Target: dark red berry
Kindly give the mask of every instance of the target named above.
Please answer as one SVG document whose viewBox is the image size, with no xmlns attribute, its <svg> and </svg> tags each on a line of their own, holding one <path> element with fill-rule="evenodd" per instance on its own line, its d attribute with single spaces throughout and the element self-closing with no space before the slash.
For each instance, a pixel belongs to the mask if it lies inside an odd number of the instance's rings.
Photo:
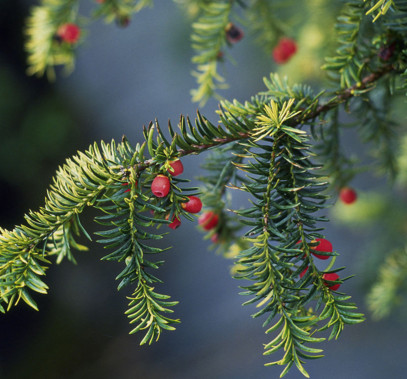
<svg viewBox="0 0 407 379">
<path fill-rule="evenodd" d="M 312 250 L 321 252 L 325 252 L 329 253 L 333 251 L 333 248 L 331 242 L 325 239 L 319 238 L 316 239 L 311 242 L 318 242 L 320 243 L 316 246 L 311 247 Z M 311 253 L 316 257 L 323 260 L 329 259 L 331 257 L 328 255 L 324 255 L 316 254 L 316 253 L 312 251 Z"/>
<path fill-rule="evenodd" d="M 178 217 L 174 216 L 171 223 L 167 225 L 172 229 L 176 229 L 181 225 L 181 221 Z M 165 219 L 167 220 L 169 219 L 169 215 L 170 214 L 166 215 Z"/>
<path fill-rule="evenodd" d="M 284 64 L 285 63 L 295 54 L 297 50 L 297 46 L 295 41 L 294 40 L 289 38 L 283 37 L 275 47 L 273 50 L 272 54 L 274 59 L 276 63 L 280 64 Z"/>
<path fill-rule="evenodd" d="M 381 47 L 378 53 L 378 57 L 382 60 L 385 61 L 391 60 L 390 59 L 393 55 L 396 45 L 395 43 L 391 43 L 393 44 Z"/>
<path fill-rule="evenodd" d="M 177 160 L 170 162 L 170 164 L 171 168 L 167 170 L 172 176 L 176 176 L 182 174 L 184 169 L 182 162 L 178 159 Z"/>
<path fill-rule="evenodd" d="M 339 275 L 335 273 L 327 273 L 323 274 L 322 278 L 327 281 L 335 281 L 339 280 Z M 330 289 L 334 291 L 335 291 L 339 288 L 341 284 L 339 283 L 334 284 L 330 285 L 329 283 L 323 283 Z"/>
<path fill-rule="evenodd" d="M 118 26 L 122 28 L 126 28 L 130 23 L 130 17 L 126 16 L 119 16 L 116 18 L 116 22 L 117 26 Z"/>
<path fill-rule="evenodd" d="M 210 230 L 216 227 L 218 223 L 219 217 L 217 214 L 212 211 L 210 211 L 203 213 L 198 219 L 198 224 L 205 230 Z"/>
<path fill-rule="evenodd" d="M 345 187 L 341 189 L 339 195 L 341 201 L 346 204 L 351 204 L 355 202 L 357 198 L 357 194 L 355 190 L 349 187 Z"/>
<path fill-rule="evenodd" d="M 299 274 L 300 278 L 301 278 L 305 275 L 309 268 L 308 266 Z"/>
<path fill-rule="evenodd" d="M 233 24 L 231 23 L 229 23 L 226 28 L 225 30 L 226 32 L 226 38 L 229 43 L 235 43 L 239 41 L 243 38 L 244 34 L 242 30 Z"/>
<path fill-rule="evenodd" d="M 70 44 L 74 44 L 75 43 L 79 40 L 80 34 L 80 28 L 75 24 L 71 23 L 67 23 L 60 26 L 57 31 L 57 36 L 61 38 L 64 41 Z"/>
<path fill-rule="evenodd" d="M 163 197 L 167 196 L 170 190 L 171 186 L 170 181 L 168 177 L 164 175 L 157 175 L 154 179 L 151 185 L 151 190 L 153 194 L 157 197 Z"/>
<path fill-rule="evenodd" d="M 188 196 L 188 201 L 189 202 L 181 203 L 182 208 L 187 212 L 192 213 L 198 213 L 201 211 L 202 207 L 202 203 L 200 199 L 198 197 L 194 196 Z"/>
</svg>

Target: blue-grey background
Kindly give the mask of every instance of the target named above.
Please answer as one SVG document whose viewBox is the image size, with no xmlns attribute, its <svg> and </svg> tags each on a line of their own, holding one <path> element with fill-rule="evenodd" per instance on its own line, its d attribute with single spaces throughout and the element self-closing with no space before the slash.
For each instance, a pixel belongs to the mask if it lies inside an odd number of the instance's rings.
<svg viewBox="0 0 407 379">
<path fill-rule="evenodd" d="M 90 252 L 77 254 L 78 266 L 67 262 L 49 269 L 47 279 L 50 288 L 48 296 L 35 296 L 41 311 L 37 312 L 22 304 L 0 318 L 0 378 L 86 378 L 249 379 L 278 378 L 281 369 L 262 366 L 270 359 L 263 356 L 263 344 L 270 340 L 261 326 L 263 320 L 250 318 L 256 308 L 240 306 L 246 299 L 238 295 L 238 283 L 229 276 L 230 263 L 210 250 L 193 223 L 184 222 L 181 228 L 170 232 L 166 241 L 174 247 L 165 254 L 166 264 L 159 270 L 165 283 L 162 291 L 181 303 L 175 307 L 175 313 L 182 321 L 175 332 L 164 333 L 156 345 L 139 347 L 139 335 L 129 336 L 130 327 L 124 314 L 131 288 L 117 293 L 114 277 L 122 270 L 117 264 L 98 261 L 104 253 L 97 243 L 90 243 Z M 191 72 L 190 25 L 171 1 L 157 1 L 154 9 L 148 9 L 137 15 L 126 29 L 98 22 L 89 26 L 86 42 L 79 49 L 75 71 L 67 77 L 60 73 L 56 83 L 50 85 L 45 79 L 25 78 L 20 29 L 30 1 L 6 1 L 0 7 L 1 77 L 3 112 L 0 116 L 1 162 L 0 194 L 2 198 L 1 221 L 6 228 L 23 221 L 22 214 L 41 205 L 53 173 L 66 157 L 85 148 L 94 141 L 120 139 L 124 133 L 134 144 L 141 140 L 142 126 L 157 118 L 164 125 L 170 118 L 175 125 L 181 113 L 194 117 L 198 105 L 191 103 L 189 91 L 196 85 Z M 325 358 L 307 362 L 305 366 L 312 378 L 357 379 L 405 378 L 406 328 L 400 314 L 381 322 L 372 322 L 368 313 L 366 323 L 346 328 L 338 341 L 324 342 Z M 224 72 L 231 87 L 223 96 L 243 101 L 264 88 L 261 78 L 277 68 L 248 35 L 232 52 L 239 64 L 226 64 Z M 337 264 L 347 266 L 346 274 L 362 274 L 365 255 L 363 240 L 368 235 L 359 229 L 351 229 L 333 224 L 328 225 L 326 234 L 341 254 Z M 365 288 L 363 279 L 358 276 L 343 285 L 344 291 L 351 293 L 363 312 L 367 312 L 364 301 Z M 185 167 L 184 177 L 193 179 L 198 173 L 201 157 L 188 157 L 183 160 Z M 210 101 L 201 111 L 216 123 L 216 101 Z M 57 148 L 47 160 L 40 156 L 52 146 L 42 145 L 44 139 L 53 141 Z M 374 180 L 363 175 L 357 184 L 360 189 L 367 189 Z M 92 232 L 98 229 L 91 222 L 94 213 L 88 211 L 84 222 Z M 302 64 L 306 58 L 300 52 L 298 60 L 290 63 L 291 67 Z M 303 378 L 294 367 L 286 378 Z M 6 117 L 11 107 L 16 107 L 12 117 Z M 43 106 L 45 111 L 39 116 L 37 110 Z M 246 199 L 237 197 L 236 204 Z M 91 2 L 84 4 L 85 12 Z"/>
</svg>

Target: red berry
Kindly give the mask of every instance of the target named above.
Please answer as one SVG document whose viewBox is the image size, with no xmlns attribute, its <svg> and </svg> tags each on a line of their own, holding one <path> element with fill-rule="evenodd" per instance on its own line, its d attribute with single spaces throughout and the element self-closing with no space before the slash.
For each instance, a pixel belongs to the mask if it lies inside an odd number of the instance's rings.
<svg viewBox="0 0 407 379">
<path fill-rule="evenodd" d="M 319 244 L 318 245 L 311 248 L 313 250 L 321 252 L 332 252 L 333 250 L 333 248 L 331 242 L 325 239 L 319 238 L 316 239 L 311 242 L 319 242 Z M 314 256 L 320 259 L 325 260 L 330 258 L 330 256 L 328 255 L 322 255 L 311 252 Z"/>
<path fill-rule="evenodd" d="M 151 190 L 153 194 L 157 197 L 163 197 L 167 196 L 170 190 L 171 186 L 170 181 L 168 177 L 164 175 L 157 175 L 154 179 L 151 185 Z"/>
<path fill-rule="evenodd" d="M 177 160 L 170 162 L 170 164 L 171 168 L 167 170 L 172 176 L 176 176 L 182 174 L 184 169 L 182 162 L 178 159 Z"/>
<path fill-rule="evenodd" d="M 75 43 L 79 40 L 80 34 L 80 28 L 75 24 L 71 23 L 67 23 L 60 26 L 57 31 L 57 36 L 58 36 L 64 41 L 70 44 L 74 44 Z"/>
<path fill-rule="evenodd" d="M 244 34 L 242 30 L 231 23 L 229 23 L 226 28 L 225 30 L 226 32 L 226 38 L 229 43 L 235 43 L 239 41 L 243 38 Z"/>
<path fill-rule="evenodd" d="M 218 223 L 219 217 L 217 214 L 212 211 L 210 211 L 203 213 L 198 219 L 198 224 L 203 227 L 204 230 L 210 230 L 216 227 Z"/>
<path fill-rule="evenodd" d="M 339 195 L 341 201 L 345 204 L 351 204 L 355 202 L 357 198 L 357 194 L 356 191 L 349 187 L 345 187 L 341 189 Z"/>
<path fill-rule="evenodd" d="M 297 46 L 295 41 L 292 39 L 284 37 L 285 38 L 281 38 L 278 44 L 273 50 L 272 54 L 274 59 L 276 63 L 281 64 L 285 63 L 295 54 L 297 50 Z"/>
<path fill-rule="evenodd" d="M 339 280 L 339 275 L 335 273 L 327 273 L 323 274 L 322 278 L 327 281 L 335 281 Z M 336 291 L 340 286 L 342 284 L 338 283 L 334 284 L 331 285 L 327 283 L 323 283 L 327 286 L 332 290 Z"/>
<path fill-rule="evenodd" d="M 211 238 L 212 243 L 218 243 L 219 241 L 219 237 L 218 233 L 216 233 L 212 235 Z"/>
<path fill-rule="evenodd" d="M 178 217 L 174 216 L 171 223 L 167 225 L 172 229 L 176 229 L 181 225 L 181 221 Z M 169 215 L 170 214 L 166 215 L 165 219 L 167 220 L 169 219 Z"/>
<path fill-rule="evenodd" d="M 181 203 L 182 208 L 187 212 L 192 213 L 199 213 L 202 208 L 202 203 L 200 199 L 198 197 L 194 196 L 190 196 L 188 197 L 189 201 L 185 203 Z"/>
<path fill-rule="evenodd" d="M 308 266 L 299 274 L 300 278 L 301 278 L 305 275 L 309 268 Z"/>
</svg>

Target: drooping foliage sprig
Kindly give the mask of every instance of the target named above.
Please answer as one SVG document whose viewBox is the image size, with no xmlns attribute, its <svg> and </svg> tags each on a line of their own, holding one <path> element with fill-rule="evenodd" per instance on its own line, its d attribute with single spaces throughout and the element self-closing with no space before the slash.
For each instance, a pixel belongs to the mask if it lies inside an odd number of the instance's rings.
<svg viewBox="0 0 407 379">
<path fill-rule="evenodd" d="M 192 23 L 193 31 L 191 36 L 193 49 L 198 52 L 191 60 L 197 64 L 197 70 L 193 73 L 197 78 L 198 88 L 192 91 L 192 101 L 198 101 L 205 102 L 210 98 L 214 96 L 217 90 L 227 87 L 222 76 L 218 72 L 218 63 L 222 58 L 224 53 L 223 51 L 226 44 L 226 29 L 229 23 L 230 15 L 234 1 L 221 1 L 219 2 L 211 2 L 202 6 L 202 13 L 196 22 Z"/>
<path fill-rule="evenodd" d="M 224 104 L 224 117 L 228 123 L 240 122 L 250 126 L 252 138 L 245 142 L 247 162 L 237 166 L 248 174 L 241 184 L 241 189 L 253 198 L 253 207 L 237 211 L 243 223 L 252 227 L 245 235 L 251 246 L 239 253 L 238 262 L 242 267 L 235 278 L 248 280 L 254 283 L 243 287 L 246 291 L 241 294 L 253 296 L 246 304 L 258 302 L 257 307 L 261 309 L 252 317 L 266 316 L 263 327 L 268 327 L 267 333 L 279 332 L 265 347 L 265 356 L 283 349 L 284 353 L 281 359 L 267 364 L 286 366 L 280 376 L 285 375 L 293 364 L 308 378 L 308 374 L 303 367 L 304 359 L 320 358 L 322 350 L 307 345 L 325 340 L 314 336 L 316 332 L 331 328 L 330 338 L 337 338 L 347 323 L 352 324 L 363 321 L 363 315 L 355 311 L 355 305 L 348 302 L 349 296 L 335 295 L 327 288 L 323 278 L 324 273 L 331 272 L 333 263 L 323 272 L 317 269 L 311 254 L 316 238 L 324 237 L 320 233 L 322 229 L 317 223 L 327 220 L 313 214 L 326 207 L 323 193 L 326 183 L 317 175 L 318 167 L 311 159 L 306 132 L 300 128 L 293 128 L 286 123 L 301 112 L 293 109 L 294 99 L 281 104 L 281 110 L 274 100 L 259 109 L 260 103 L 245 104 L 244 109 L 230 104 Z M 316 302 L 315 310 L 306 307 L 312 300 Z M 319 325 L 327 318 L 331 320 L 324 325 Z M 305 271 L 303 278 L 298 276 Z M 308 102 L 313 105 L 314 99 Z"/>
<path fill-rule="evenodd" d="M 175 219 L 194 219 L 185 208 L 191 196 L 201 195 L 205 211 L 213 211 L 220 221 L 208 235 L 224 254 L 235 258 L 234 277 L 242 283 L 243 295 L 251 297 L 244 304 L 255 304 L 258 309 L 253 317 L 261 317 L 271 340 L 265 346 L 265 355 L 281 354 L 267 365 L 283 366 L 282 377 L 294 364 L 304 376 L 309 376 L 304 367 L 306 360 L 321 357 L 322 350 L 316 344 L 324 340 L 324 331 L 328 331 L 328 339 L 338 338 L 345 326 L 362 322 L 364 317 L 346 295 L 337 289 L 350 278 L 337 275 L 344 272 L 344 267 L 335 267 L 337 250 L 319 251 L 317 242 L 325 239 L 326 208 L 330 205 L 328 183 L 337 188 L 345 187 L 360 169 L 356 160 L 345 153 L 341 144 L 344 127 L 357 127 L 363 141 L 371 144 L 379 168 L 396 176 L 397 135 L 400 131 L 389 113 L 396 98 L 407 91 L 407 2 L 402 0 L 359 1 L 345 0 L 335 28 L 338 37 L 336 49 L 326 61 L 324 68 L 331 83 L 330 91 L 315 92 L 309 85 L 293 84 L 273 73 L 265 79 L 266 89 L 245 102 L 222 100 L 218 112 L 219 122 L 214 124 L 199 112 L 195 120 L 181 116 L 177 130 L 170 124 L 165 132 L 157 121 L 144 128 L 144 141 L 133 146 L 125 137 L 120 143 L 96 144 L 70 159 L 58 170 L 43 207 L 26 215 L 26 223 L 11 230 L 0 229 L 0 310 L 7 311 L 22 300 L 37 310 L 32 292 L 47 293 L 48 287 L 43 279 L 52 259 L 59 263 L 65 258 L 75 262 L 72 250 L 87 250 L 77 240 L 80 234 L 90 239 L 78 216 L 88 207 L 94 207 L 101 212 L 94 220 L 104 228 L 97 233 L 100 242 L 110 251 L 102 260 L 116 261 L 122 266 L 117 276 L 119 290 L 128 285 L 135 287 L 126 313 L 134 327 L 130 332 L 144 331 L 141 344 L 156 342 L 163 330 L 173 330 L 179 319 L 168 317 L 177 302 L 162 293 L 156 271 L 164 262 L 161 257 L 166 249 L 159 245 L 165 234 L 159 232 Z M 226 51 L 241 36 L 231 20 L 238 15 L 245 18 L 263 45 L 269 50 L 278 38 L 289 34 L 289 12 L 276 13 L 283 2 L 213 0 L 175 1 L 186 7 L 193 19 L 192 38 L 199 89 L 192 91 L 195 101 L 205 102 L 226 84 L 218 69 Z M 78 1 L 42 0 L 41 5 L 35 8 L 27 24 L 29 74 L 52 73 L 53 66 L 60 64 L 73 67 L 75 48 L 83 38 L 69 42 L 57 38 L 60 26 L 69 23 L 84 25 L 78 14 Z M 405 276 L 404 250 L 399 250 L 384 263 L 380 283 L 372 292 L 369 301 L 375 311 L 382 302 L 389 309 Z M 94 15 L 125 26 L 133 14 L 152 4 L 151 0 L 107 0 L 97 3 Z M 201 189 L 188 187 L 188 180 L 171 175 L 169 169 L 174 160 L 209 151 L 204 167 L 211 172 L 203 177 Z M 166 196 L 156 196 L 151 185 L 159 175 L 170 185 Z M 237 189 L 248 197 L 248 204 L 236 207 L 230 199 Z M 323 269 L 317 262 L 318 254 L 330 261 Z M 343 110 L 355 117 L 349 122 L 343 123 Z M 402 260 L 402 268 L 394 263 Z"/>
</svg>

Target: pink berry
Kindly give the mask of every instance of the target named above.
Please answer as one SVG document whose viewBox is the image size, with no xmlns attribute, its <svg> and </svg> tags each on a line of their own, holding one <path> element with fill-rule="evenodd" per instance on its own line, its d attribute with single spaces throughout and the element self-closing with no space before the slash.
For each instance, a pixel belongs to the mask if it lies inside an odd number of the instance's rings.
<svg viewBox="0 0 407 379">
<path fill-rule="evenodd" d="M 210 230 L 216 227 L 218 223 L 219 217 L 217 214 L 212 211 L 210 211 L 203 213 L 198 219 L 198 224 L 205 230 Z"/>
<path fill-rule="evenodd" d="M 316 246 L 313 246 L 311 249 L 315 251 L 324 252 L 332 252 L 333 250 L 333 248 L 331 242 L 325 239 L 319 238 L 316 239 L 311 242 L 318 242 L 320 243 Z M 320 259 L 325 260 L 330 258 L 330 256 L 328 255 L 322 255 L 311 252 L 314 256 Z"/>
<path fill-rule="evenodd" d="M 151 185 L 151 190 L 153 194 L 157 197 L 163 197 L 167 196 L 170 190 L 171 186 L 170 181 L 168 177 L 164 175 L 157 175 L 154 179 Z"/>
<path fill-rule="evenodd" d="M 80 28 L 75 24 L 71 23 L 67 23 L 60 26 L 57 31 L 57 35 L 64 41 L 70 44 L 74 44 L 75 43 L 79 40 L 80 34 Z"/>
<path fill-rule="evenodd" d="M 276 63 L 280 64 L 284 64 L 285 63 L 295 54 L 297 50 L 297 46 L 295 41 L 294 40 L 289 38 L 283 37 L 275 47 L 272 54 L 274 59 Z"/>
<path fill-rule="evenodd" d="M 172 176 L 176 176 L 182 174 L 184 169 L 182 162 L 178 159 L 177 160 L 170 162 L 170 164 L 171 168 L 167 170 Z"/>
<path fill-rule="evenodd" d="M 242 30 L 233 24 L 231 23 L 229 23 L 226 28 L 225 30 L 226 32 L 226 38 L 228 42 L 233 44 L 234 43 L 238 42 L 243 38 L 244 34 Z"/>
<path fill-rule="evenodd" d="M 199 213 L 202 208 L 202 203 L 200 199 L 198 197 L 194 196 L 188 196 L 189 201 L 185 203 L 181 203 L 182 208 L 187 212 L 192 213 Z"/>
<path fill-rule="evenodd" d="M 327 281 L 335 281 L 339 280 L 339 275 L 335 273 L 327 273 L 323 274 L 322 278 Z M 323 283 L 327 286 L 332 290 L 335 291 L 339 288 L 341 284 L 339 283 L 334 284 L 330 285 L 327 283 Z"/>
<path fill-rule="evenodd" d="M 219 242 L 219 237 L 218 233 L 216 233 L 212 235 L 211 238 L 212 243 L 214 243 L 214 244 Z"/>
<path fill-rule="evenodd" d="M 176 229 L 181 225 L 181 221 L 178 217 L 174 216 L 172 221 L 169 225 L 168 223 L 168 227 L 172 229 Z M 167 220 L 169 219 L 169 215 L 170 214 L 166 215 L 165 219 Z"/>
<path fill-rule="evenodd" d="M 341 201 L 345 204 L 351 204 L 355 202 L 357 198 L 357 194 L 355 190 L 349 187 L 345 187 L 341 189 L 339 195 Z"/>
</svg>

